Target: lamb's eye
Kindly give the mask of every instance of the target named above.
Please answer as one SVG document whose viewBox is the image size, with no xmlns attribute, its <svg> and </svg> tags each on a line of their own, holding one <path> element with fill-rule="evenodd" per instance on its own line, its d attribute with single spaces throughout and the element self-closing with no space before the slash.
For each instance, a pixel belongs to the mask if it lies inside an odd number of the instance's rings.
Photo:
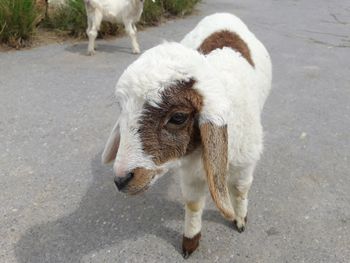
<svg viewBox="0 0 350 263">
<path fill-rule="evenodd" d="M 189 116 L 188 114 L 182 113 L 176 113 L 172 115 L 168 122 L 169 123 L 177 125 L 181 125 L 181 124 L 185 123 Z"/>
</svg>

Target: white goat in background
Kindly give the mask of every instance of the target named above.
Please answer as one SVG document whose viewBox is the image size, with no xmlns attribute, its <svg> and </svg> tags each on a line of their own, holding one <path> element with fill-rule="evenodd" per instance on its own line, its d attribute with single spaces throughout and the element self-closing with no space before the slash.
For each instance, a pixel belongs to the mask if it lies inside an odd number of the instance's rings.
<svg viewBox="0 0 350 263">
<path fill-rule="evenodd" d="M 86 31 L 89 39 L 88 50 L 87 49 L 88 55 L 95 55 L 95 40 L 97 36 L 102 21 L 108 21 L 114 23 L 118 22 L 124 24 L 125 29 L 131 40 L 133 53 L 140 53 L 140 48 L 138 43 L 136 34 L 137 30 L 135 25 L 140 19 L 143 9 L 144 0 L 84 0 L 85 5 L 87 14 L 87 19 L 88 27 Z"/>
<path fill-rule="evenodd" d="M 248 194 L 253 178 L 253 172 L 263 150 L 263 132 L 261 122 L 261 112 L 271 86 L 272 71 L 270 57 L 264 46 L 248 29 L 240 19 L 230 14 L 223 13 L 205 17 L 180 43 L 164 43 L 147 51 L 124 71 L 117 84 L 116 95 L 121 107 L 121 114 L 107 142 L 102 158 L 104 162 L 114 161 L 115 184 L 120 191 L 131 194 L 136 194 L 144 191 L 171 168 L 176 167 L 174 172 L 181 177 L 181 186 L 185 202 L 185 226 L 182 246 L 184 257 L 188 257 L 198 246 L 201 234 L 201 219 L 204 206 L 207 186 L 216 205 L 224 217 L 232 222 L 240 233 L 245 230 L 248 201 Z"/>
</svg>

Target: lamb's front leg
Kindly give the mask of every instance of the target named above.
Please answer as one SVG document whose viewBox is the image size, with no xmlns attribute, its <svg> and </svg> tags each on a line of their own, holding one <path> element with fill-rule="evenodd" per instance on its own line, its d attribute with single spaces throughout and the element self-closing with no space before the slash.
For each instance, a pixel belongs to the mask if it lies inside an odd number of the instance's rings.
<svg viewBox="0 0 350 263">
<path fill-rule="evenodd" d="M 205 201 L 206 185 L 205 181 L 192 176 L 187 174 L 187 175 L 182 176 L 182 190 L 185 201 L 185 222 L 183 239 L 182 244 L 182 250 L 184 258 L 188 258 L 197 248 L 199 245 L 199 241 L 201 237 L 202 215 L 203 210 L 205 205 Z"/>
<path fill-rule="evenodd" d="M 237 229 L 240 233 L 244 231 L 246 226 L 247 219 L 248 199 L 248 193 L 253 180 L 253 174 L 255 167 L 255 163 L 245 168 L 234 168 L 231 175 L 229 179 L 229 188 L 232 204 L 234 208 L 235 214 L 235 218 L 234 222 L 233 222 Z"/>
<path fill-rule="evenodd" d="M 184 258 L 188 258 L 197 248 L 199 245 L 199 241 L 201 237 L 202 214 L 204 206 L 204 199 L 199 201 L 192 201 L 186 202 L 185 209 L 185 226 L 182 244 L 182 250 Z"/>
</svg>

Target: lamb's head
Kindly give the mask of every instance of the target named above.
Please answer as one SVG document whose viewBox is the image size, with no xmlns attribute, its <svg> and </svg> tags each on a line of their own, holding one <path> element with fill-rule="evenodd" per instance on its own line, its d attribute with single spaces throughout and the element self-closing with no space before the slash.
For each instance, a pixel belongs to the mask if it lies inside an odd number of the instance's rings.
<svg viewBox="0 0 350 263">
<path fill-rule="evenodd" d="M 213 86 L 210 90 L 210 85 L 220 85 L 215 80 L 213 69 L 206 68 L 206 59 L 194 50 L 189 50 L 181 45 L 167 43 L 152 49 L 146 52 L 125 71 L 118 82 L 116 92 L 121 108 L 120 116 L 107 142 L 102 158 L 104 163 L 114 161 L 115 182 L 119 190 L 131 194 L 140 193 L 146 189 L 180 160 L 198 149 L 203 151 L 203 162 L 208 178 L 209 189 L 215 202 L 225 217 L 233 217 L 226 185 L 227 153 L 227 137 L 225 99 Z M 216 105 L 218 97 L 222 99 L 221 104 Z M 202 70 L 197 70 L 199 64 Z"/>
<path fill-rule="evenodd" d="M 175 83 L 165 89 L 160 93 L 161 97 L 158 102 L 150 101 L 144 101 L 129 97 L 127 100 L 121 99 L 121 112 L 120 117 L 112 132 L 103 155 L 103 161 L 108 162 L 115 159 L 114 166 L 114 171 L 116 175 L 115 181 L 119 190 L 132 194 L 138 193 L 148 188 L 149 185 L 162 175 L 183 156 L 192 152 L 200 144 L 200 140 L 198 124 L 198 115 L 202 106 L 202 96 L 192 88 L 195 81 L 191 80 Z"/>
</svg>

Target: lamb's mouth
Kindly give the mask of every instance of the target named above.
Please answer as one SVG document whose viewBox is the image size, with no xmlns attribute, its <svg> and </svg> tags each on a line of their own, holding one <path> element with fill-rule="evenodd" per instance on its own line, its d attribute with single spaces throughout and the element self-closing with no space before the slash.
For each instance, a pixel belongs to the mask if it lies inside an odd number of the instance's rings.
<svg viewBox="0 0 350 263">
<path fill-rule="evenodd" d="M 147 184 L 140 188 L 138 187 L 134 187 L 136 188 L 129 187 L 123 191 L 121 191 L 129 195 L 137 195 L 142 193 L 149 189 L 150 187 L 153 183 L 154 182 L 157 175 L 156 172 L 154 175 L 153 173 Z"/>
<path fill-rule="evenodd" d="M 144 192 L 149 189 L 150 185 L 148 185 L 142 188 L 130 191 L 126 191 L 127 194 L 132 196 L 140 194 Z"/>
</svg>

